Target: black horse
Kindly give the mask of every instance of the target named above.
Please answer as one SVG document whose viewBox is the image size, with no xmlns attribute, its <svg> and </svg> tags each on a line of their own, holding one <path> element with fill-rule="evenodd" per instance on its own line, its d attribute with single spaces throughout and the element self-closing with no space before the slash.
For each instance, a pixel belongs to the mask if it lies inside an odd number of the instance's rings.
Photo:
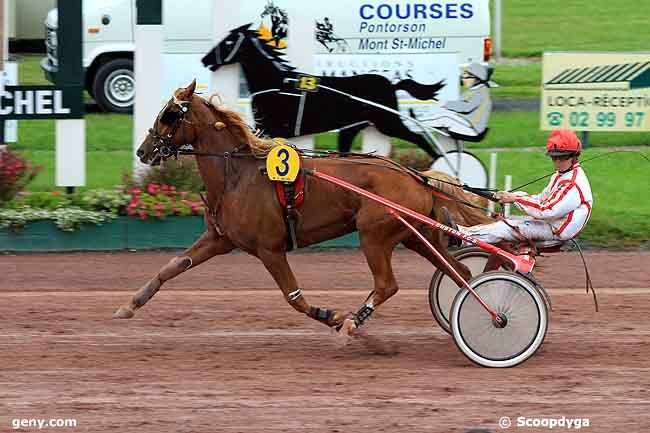
<svg viewBox="0 0 650 433">
<path fill-rule="evenodd" d="M 214 71 L 221 66 L 239 62 L 242 68 L 251 94 L 251 100 L 256 126 L 271 136 L 288 138 L 339 129 L 339 151 L 349 152 L 355 135 L 364 128 L 372 124 L 383 134 L 409 141 L 417 145 L 435 159 L 440 156 L 431 146 L 425 137 L 407 128 L 398 114 L 398 102 L 395 92 L 403 89 L 416 98 L 422 100 L 434 99 L 444 85 L 442 81 L 431 85 L 423 85 L 408 78 L 393 85 L 386 77 L 374 74 L 365 74 L 348 77 L 315 76 L 298 72 L 288 64 L 281 53 L 261 39 L 258 32 L 250 29 L 250 23 L 235 29 L 202 59 L 204 65 Z"/>
</svg>

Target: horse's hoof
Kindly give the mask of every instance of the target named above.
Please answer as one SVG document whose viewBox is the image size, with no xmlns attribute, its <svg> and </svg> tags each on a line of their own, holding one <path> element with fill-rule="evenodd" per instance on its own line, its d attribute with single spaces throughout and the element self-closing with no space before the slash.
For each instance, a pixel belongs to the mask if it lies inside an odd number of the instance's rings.
<svg viewBox="0 0 650 433">
<path fill-rule="evenodd" d="M 354 320 L 349 319 L 345 319 L 341 327 L 336 333 L 335 335 L 338 345 L 342 347 L 346 345 L 351 341 L 354 334 L 355 329 L 357 328 Z"/>
<path fill-rule="evenodd" d="M 135 313 L 132 309 L 125 307 L 121 307 L 113 314 L 112 318 L 115 319 L 129 319 L 133 317 Z"/>
</svg>

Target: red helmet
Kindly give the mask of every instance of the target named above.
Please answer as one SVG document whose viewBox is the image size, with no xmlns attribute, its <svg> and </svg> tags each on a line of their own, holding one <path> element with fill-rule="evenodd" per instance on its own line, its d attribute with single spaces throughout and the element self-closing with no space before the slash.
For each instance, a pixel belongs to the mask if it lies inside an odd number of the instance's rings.
<svg viewBox="0 0 650 433">
<path fill-rule="evenodd" d="M 581 142 L 573 131 L 568 129 L 557 129 L 552 132 L 547 141 L 546 148 L 548 156 L 562 156 L 579 155 L 582 151 L 582 146 Z"/>
</svg>

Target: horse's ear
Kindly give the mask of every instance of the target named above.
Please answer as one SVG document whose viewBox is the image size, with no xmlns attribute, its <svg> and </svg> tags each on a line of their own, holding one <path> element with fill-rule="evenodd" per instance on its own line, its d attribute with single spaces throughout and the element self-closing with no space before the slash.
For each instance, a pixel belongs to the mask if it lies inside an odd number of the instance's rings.
<svg viewBox="0 0 650 433">
<path fill-rule="evenodd" d="M 195 78 L 192 82 L 177 95 L 177 98 L 183 100 L 189 100 L 194 93 L 196 89 L 196 80 Z"/>
<path fill-rule="evenodd" d="M 231 33 L 235 33 L 236 32 L 249 30 L 251 26 L 254 23 L 250 22 L 232 30 L 231 29 Z"/>
</svg>

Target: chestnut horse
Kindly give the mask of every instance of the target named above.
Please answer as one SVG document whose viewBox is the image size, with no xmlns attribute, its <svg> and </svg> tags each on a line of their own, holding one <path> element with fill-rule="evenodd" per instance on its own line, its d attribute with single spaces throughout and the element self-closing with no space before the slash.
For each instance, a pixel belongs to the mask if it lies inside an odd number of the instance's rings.
<svg viewBox="0 0 650 433">
<path fill-rule="evenodd" d="M 240 249 L 260 259 L 294 309 L 339 331 L 347 336 L 399 289 L 390 263 L 393 249 L 400 243 L 429 260 L 436 268 L 441 266 L 435 255 L 381 205 L 322 180 L 311 177 L 307 178 L 304 202 L 297 208 L 298 220 L 296 231 L 298 247 L 304 247 L 358 231 L 362 250 L 374 278 L 374 289 L 356 314 L 310 305 L 301 291 L 287 260 L 287 235 L 281 207 L 277 198 L 275 186 L 260 170 L 265 164 L 264 156 L 277 144 L 274 140 L 260 138 L 251 132 L 238 113 L 214 105 L 195 93 L 195 81 L 186 88 L 178 89 L 159 115 L 137 152 L 141 162 L 155 165 L 183 146 L 191 144 L 206 191 L 206 230 L 192 246 L 167 264 L 133 296 L 131 300 L 115 312 L 114 318 L 129 318 L 155 294 L 165 282 L 217 255 Z M 303 166 L 335 176 L 425 215 L 435 216 L 442 205 L 449 206 L 461 223 L 474 224 L 487 222 L 484 213 L 473 209 L 454 208 L 454 203 L 433 193 L 433 189 L 404 168 L 388 160 L 341 156 L 333 158 L 302 158 Z M 469 270 L 450 256 L 445 248 L 439 248 L 446 258 L 465 278 L 470 276 Z M 437 232 L 413 222 L 434 245 L 440 245 Z M 447 185 L 447 193 L 467 201 L 467 195 L 459 188 Z"/>
</svg>

